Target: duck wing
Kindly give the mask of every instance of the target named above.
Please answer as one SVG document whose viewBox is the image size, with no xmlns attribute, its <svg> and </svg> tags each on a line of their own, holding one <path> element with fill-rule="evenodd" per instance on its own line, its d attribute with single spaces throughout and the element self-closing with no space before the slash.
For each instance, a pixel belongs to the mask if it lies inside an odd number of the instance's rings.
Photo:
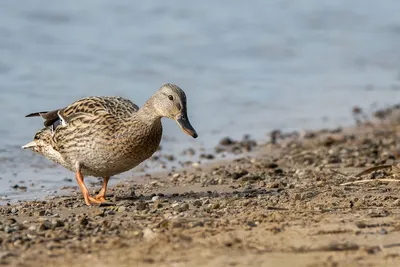
<svg viewBox="0 0 400 267">
<path fill-rule="evenodd" d="M 54 131 L 58 125 L 62 124 L 63 125 L 67 124 L 73 120 L 84 120 L 84 118 L 92 118 L 96 116 L 103 116 L 110 115 L 116 119 L 120 119 L 129 118 L 134 113 L 138 111 L 139 107 L 130 100 L 119 97 L 88 97 L 79 100 L 64 108 L 50 111 L 37 112 L 26 115 L 26 117 L 31 117 L 40 116 L 45 119 L 44 126 L 47 127 L 51 126 Z"/>
</svg>

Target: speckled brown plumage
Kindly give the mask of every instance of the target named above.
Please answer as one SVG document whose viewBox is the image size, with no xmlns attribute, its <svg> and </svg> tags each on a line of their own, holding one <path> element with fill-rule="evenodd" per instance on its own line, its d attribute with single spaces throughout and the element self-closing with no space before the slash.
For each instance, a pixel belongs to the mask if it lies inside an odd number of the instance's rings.
<svg viewBox="0 0 400 267">
<path fill-rule="evenodd" d="M 194 137 L 198 136 L 187 118 L 186 107 L 186 96 L 182 89 L 172 84 L 165 84 L 147 101 L 141 109 L 131 101 L 120 97 L 89 97 L 81 99 L 64 108 L 48 112 L 39 112 L 26 115 L 29 117 L 41 115 L 45 120 L 45 127 L 35 134 L 34 141 L 24 146 L 73 171 L 80 175 L 87 175 L 99 177 L 109 177 L 131 169 L 150 157 L 159 147 L 162 134 L 161 117 L 168 117 L 177 121 L 182 130 Z"/>
</svg>

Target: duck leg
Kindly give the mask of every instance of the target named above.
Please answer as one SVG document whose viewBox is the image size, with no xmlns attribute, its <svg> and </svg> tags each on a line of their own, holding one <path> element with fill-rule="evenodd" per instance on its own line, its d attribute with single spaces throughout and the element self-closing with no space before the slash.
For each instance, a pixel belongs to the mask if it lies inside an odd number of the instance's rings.
<svg viewBox="0 0 400 267">
<path fill-rule="evenodd" d="M 80 171 L 77 171 L 76 174 L 76 179 L 83 195 L 86 205 L 90 206 L 93 203 L 99 204 L 103 202 L 90 196 L 89 192 L 85 184 L 84 183 L 84 178 Z"/>
<path fill-rule="evenodd" d="M 104 177 L 103 185 L 100 191 L 96 196 L 95 199 L 99 201 L 104 202 L 106 201 L 105 197 L 107 188 L 108 180 L 109 182 L 110 177 Z"/>
</svg>

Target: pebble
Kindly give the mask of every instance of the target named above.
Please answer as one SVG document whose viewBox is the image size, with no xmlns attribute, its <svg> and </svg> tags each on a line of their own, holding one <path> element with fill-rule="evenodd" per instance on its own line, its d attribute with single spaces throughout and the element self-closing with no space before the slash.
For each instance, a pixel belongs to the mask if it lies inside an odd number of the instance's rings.
<svg viewBox="0 0 400 267">
<path fill-rule="evenodd" d="M 198 207 L 202 206 L 202 201 L 197 199 L 197 201 L 196 199 L 193 203 L 193 206 Z"/>
<path fill-rule="evenodd" d="M 127 209 L 128 208 L 124 206 L 120 206 L 119 208 L 118 206 L 118 212 L 121 213 L 126 211 Z"/>
<path fill-rule="evenodd" d="M 35 211 L 34 214 L 35 217 L 40 217 L 45 216 L 45 210 L 38 210 L 40 211 Z"/>
<path fill-rule="evenodd" d="M 12 233 L 16 231 L 16 228 L 8 225 L 6 225 L 3 230 L 5 233 Z"/>
<path fill-rule="evenodd" d="M 59 227 L 63 227 L 64 225 L 64 221 L 60 219 L 53 219 L 51 222 L 52 227 L 54 228 Z"/>
<path fill-rule="evenodd" d="M 196 168 L 200 166 L 200 163 L 196 162 L 194 162 L 191 164 L 193 165 L 191 166 Z"/>
<path fill-rule="evenodd" d="M 136 207 L 136 210 L 141 211 L 148 209 L 149 209 L 149 204 L 146 202 L 139 202 Z"/>
<path fill-rule="evenodd" d="M 151 200 L 153 202 L 155 202 L 161 199 L 160 198 L 159 196 L 153 196 Z"/>
<path fill-rule="evenodd" d="M 146 228 L 142 231 L 143 237 L 143 238 L 147 240 L 151 240 L 155 238 L 158 235 L 155 233 L 150 228 Z"/>
<path fill-rule="evenodd" d="M 180 204 L 178 202 L 174 202 L 176 203 L 171 204 L 171 208 L 177 208 Z"/>
<path fill-rule="evenodd" d="M 189 204 L 188 203 L 184 203 L 180 206 L 179 211 L 179 212 L 183 212 L 189 210 Z"/>
<path fill-rule="evenodd" d="M 220 145 L 225 146 L 231 145 L 237 143 L 234 141 L 229 137 L 225 137 L 221 139 L 219 143 Z"/>
<path fill-rule="evenodd" d="M 43 231 L 50 229 L 54 228 L 53 227 L 52 223 L 48 220 L 45 220 L 39 225 L 38 230 Z"/>
<path fill-rule="evenodd" d="M 8 218 L 4 220 L 3 223 L 5 225 L 12 225 L 16 223 L 17 222 L 16 219 L 12 218 Z"/>
</svg>

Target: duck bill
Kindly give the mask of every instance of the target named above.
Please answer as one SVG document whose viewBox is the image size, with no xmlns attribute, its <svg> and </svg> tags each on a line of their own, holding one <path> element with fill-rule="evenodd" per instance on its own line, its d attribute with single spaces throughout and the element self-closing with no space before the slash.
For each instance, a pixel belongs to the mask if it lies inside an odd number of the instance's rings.
<svg viewBox="0 0 400 267">
<path fill-rule="evenodd" d="M 190 123 L 188 117 L 187 119 L 187 115 L 182 115 L 178 115 L 175 120 L 177 120 L 176 121 L 182 130 L 184 132 L 190 136 L 194 137 L 192 138 L 197 138 L 198 136 L 195 130 Z"/>
</svg>

